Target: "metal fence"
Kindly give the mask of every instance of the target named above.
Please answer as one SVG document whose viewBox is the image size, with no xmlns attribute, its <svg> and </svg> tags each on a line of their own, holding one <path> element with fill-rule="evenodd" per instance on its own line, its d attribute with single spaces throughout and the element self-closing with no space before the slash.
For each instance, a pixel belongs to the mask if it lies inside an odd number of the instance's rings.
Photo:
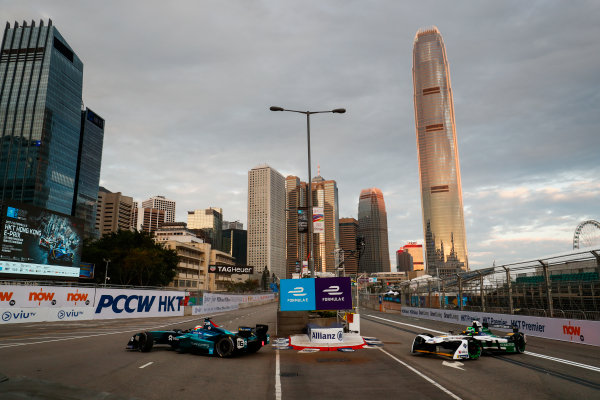
<svg viewBox="0 0 600 400">
<path fill-rule="evenodd" d="M 398 294 L 385 296 L 385 300 L 399 303 L 404 306 L 465 310 L 498 313 L 592 320 L 600 320 L 600 249 L 577 252 L 543 259 L 503 265 L 479 270 L 465 272 L 441 278 L 423 277 L 403 282 L 393 288 Z M 373 304 L 373 299 L 364 297 L 365 304 Z"/>
</svg>

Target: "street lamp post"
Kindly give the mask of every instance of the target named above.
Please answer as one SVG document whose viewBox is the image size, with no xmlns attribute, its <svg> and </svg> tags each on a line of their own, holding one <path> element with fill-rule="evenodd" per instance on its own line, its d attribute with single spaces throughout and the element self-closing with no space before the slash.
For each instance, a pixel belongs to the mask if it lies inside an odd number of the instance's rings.
<svg viewBox="0 0 600 400">
<path fill-rule="evenodd" d="M 111 260 L 106 258 L 102 260 L 106 263 L 105 270 L 105 276 L 104 285 L 106 288 L 107 280 L 107 275 L 108 265 L 111 261 Z"/>
<path fill-rule="evenodd" d="M 338 113 L 342 114 L 346 112 L 345 108 L 340 108 L 324 111 L 302 111 L 286 109 L 276 106 L 271 106 L 270 111 L 285 111 L 305 114 L 307 121 L 307 136 L 308 158 L 308 194 L 307 192 L 308 200 L 308 207 L 309 215 L 308 234 L 309 238 L 308 243 L 309 261 L 309 268 L 311 272 L 311 278 L 315 277 L 313 253 L 313 225 L 312 192 L 311 163 L 310 129 L 310 115 L 321 113 Z"/>
</svg>

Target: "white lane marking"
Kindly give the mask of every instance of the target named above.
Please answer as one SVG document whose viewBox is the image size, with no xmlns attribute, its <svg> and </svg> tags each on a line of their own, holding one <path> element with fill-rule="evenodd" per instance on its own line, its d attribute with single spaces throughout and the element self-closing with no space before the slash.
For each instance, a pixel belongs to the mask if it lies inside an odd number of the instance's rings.
<svg viewBox="0 0 600 400">
<path fill-rule="evenodd" d="M 524 354 L 545 359 L 570 365 L 574 366 L 591 370 L 596 372 L 600 372 L 600 367 L 589 365 L 561 359 L 541 354 L 533 353 L 525 350 Z"/>
<path fill-rule="evenodd" d="M 541 354 L 533 353 L 525 350 L 524 354 L 533 356 L 561 363 L 578 367 L 590 370 L 597 372 L 600 372 L 600 368 L 593 366 L 563 359 L 553 357 Z M 397 324 L 404 325 L 443 334 L 445 334 L 448 332 L 439 331 L 428 328 L 396 321 L 379 317 L 377 316 L 365 314 L 366 316 L 374 318 L 379 319 Z"/>
<path fill-rule="evenodd" d="M 154 363 L 152 362 L 148 362 L 147 364 L 143 364 L 145 365 L 138 367 L 141 369 L 142 369 Z"/>
<path fill-rule="evenodd" d="M 25 343 L 7 344 L 0 344 L 0 349 L 38 344 L 78 339 L 93 337 L 103 336 L 133 332 L 137 332 L 141 331 L 152 330 L 172 325 L 194 321 L 198 320 L 198 318 L 194 318 L 192 319 L 170 323 L 152 327 L 130 329 L 122 331 L 118 331 L 95 334 L 74 336 L 63 338 L 61 339 L 45 340 L 34 342 Z M 214 315 L 220 315 L 219 313 Z"/>
<path fill-rule="evenodd" d="M 281 384 L 280 369 L 280 359 L 279 350 L 276 350 L 276 361 L 275 382 L 275 399 L 277 400 L 281 400 L 282 396 Z"/>
<path fill-rule="evenodd" d="M 443 334 L 447 334 L 448 332 L 436 330 L 416 325 L 409 324 L 396 321 L 384 318 L 378 317 L 379 316 L 365 314 L 365 316 L 374 318 L 398 324 L 412 327 L 430 331 L 433 332 Z"/>
<path fill-rule="evenodd" d="M 453 368 L 459 369 L 464 371 L 464 367 L 463 369 L 462 367 L 464 364 L 460 362 L 453 362 L 443 361 L 442 364 L 443 366 L 447 366 Z"/>
<path fill-rule="evenodd" d="M 396 361 L 412 371 L 426 380 L 430 383 L 444 392 L 454 399 L 458 400 L 462 400 L 461 398 L 450 391 L 419 371 L 394 356 L 383 349 L 381 348 L 378 349 Z"/>
</svg>

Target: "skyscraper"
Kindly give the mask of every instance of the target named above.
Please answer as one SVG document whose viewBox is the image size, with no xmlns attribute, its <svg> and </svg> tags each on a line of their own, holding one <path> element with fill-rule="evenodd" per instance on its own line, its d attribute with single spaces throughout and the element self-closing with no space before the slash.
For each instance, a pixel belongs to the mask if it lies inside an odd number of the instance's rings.
<svg viewBox="0 0 600 400">
<path fill-rule="evenodd" d="M 413 59 L 413 72 L 415 119 L 420 178 L 427 273 L 433 275 L 444 275 L 468 268 L 466 239 L 463 210 L 462 193 L 454 111 L 449 69 L 444 43 L 441 35 L 436 27 L 418 30 L 414 40 Z"/>
<path fill-rule="evenodd" d="M 104 120 L 88 108 L 81 111 L 81 131 L 77 163 L 77 172 L 75 180 L 75 195 L 73 201 L 73 215 L 84 221 L 84 236 L 97 238 L 101 234 L 95 228 L 97 208 L 97 197 L 99 192 L 99 188 L 104 132 Z"/>
<path fill-rule="evenodd" d="M 222 231 L 223 224 L 222 209 L 211 207 L 207 209 L 199 209 L 192 211 L 188 211 L 187 224 L 188 228 L 193 230 L 202 229 L 210 239 L 211 244 L 213 249 L 225 251 L 223 248 Z"/>
<path fill-rule="evenodd" d="M 142 202 L 142 208 L 149 208 L 161 210 L 165 211 L 165 217 L 163 222 L 175 222 L 175 216 L 176 202 L 172 200 L 167 199 L 163 196 L 154 196 Z"/>
<path fill-rule="evenodd" d="M 361 191 L 358 210 L 358 234 L 364 241 L 364 248 L 359 261 L 359 272 L 390 272 L 390 263 L 388 241 L 387 217 L 383 195 L 380 189 L 376 188 L 369 188 Z"/>
<path fill-rule="evenodd" d="M 82 117 L 81 112 L 82 96 L 83 64 L 51 22 L 46 27 L 42 20 L 39 26 L 15 23 L 12 29 L 7 22 L 1 46 L 0 70 L 0 200 L 14 200 L 70 215 L 74 214 L 76 176 Z"/>
<path fill-rule="evenodd" d="M 311 189 L 313 209 L 323 209 L 322 233 L 313 224 L 313 256 L 315 272 L 328 272 L 335 273 L 336 263 L 336 251 L 339 247 L 339 212 L 337 184 L 335 180 L 325 180 L 320 174 L 312 179 L 312 185 Z M 308 261 L 307 249 L 308 249 L 307 227 L 298 230 L 298 222 L 304 212 L 308 220 L 307 199 L 307 184 L 295 176 L 287 176 L 286 181 L 287 227 L 287 264 L 288 278 L 295 271 L 297 261 L 301 267 L 303 261 Z"/>
<path fill-rule="evenodd" d="M 339 220 L 340 238 L 340 247 L 344 252 L 344 271 L 346 275 L 355 274 L 358 272 L 358 260 L 359 258 L 357 242 L 358 228 L 358 221 L 354 218 L 342 218 Z"/>
<path fill-rule="evenodd" d="M 266 267 L 279 278 L 285 278 L 286 274 L 285 261 L 286 254 L 285 217 L 285 179 L 279 172 L 267 165 L 260 165 L 250 170 L 248 176 L 248 265 L 253 266 L 255 274 L 261 274 Z"/>
<path fill-rule="evenodd" d="M 318 232 L 313 222 L 313 228 L 314 238 L 313 242 L 314 248 L 314 266 L 315 272 L 326 272 L 335 273 L 337 265 L 336 252 L 339 248 L 339 216 L 338 193 L 337 184 L 335 180 L 326 180 L 319 174 L 312 179 L 312 197 L 313 213 L 315 207 L 323 208 L 323 232 Z"/>
</svg>

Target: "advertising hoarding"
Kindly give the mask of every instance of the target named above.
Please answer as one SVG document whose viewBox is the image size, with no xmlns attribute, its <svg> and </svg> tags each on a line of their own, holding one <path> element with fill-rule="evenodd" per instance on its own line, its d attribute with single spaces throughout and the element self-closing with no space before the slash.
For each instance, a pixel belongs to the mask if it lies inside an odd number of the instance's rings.
<svg viewBox="0 0 600 400">
<path fill-rule="evenodd" d="M 435 320 L 463 325 L 470 325 L 473 320 L 477 320 L 483 323 L 514 326 L 527 335 L 596 346 L 600 346 L 600 321 L 580 320 L 531 316 L 490 313 L 441 309 L 417 308 L 403 306 L 401 311 L 402 315 L 419 318 Z"/>
<path fill-rule="evenodd" d="M 184 312 L 183 300 L 185 296 L 185 292 L 169 291 L 124 290 L 116 289 L 96 289 L 94 319 L 136 318 L 166 316 L 182 316 Z"/>
<path fill-rule="evenodd" d="M 254 270 L 254 266 L 242 266 L 220 265 L 209 265 L 208 272 L 211 273 L 234 274 L 253 274 Z"/>
<path fill-rule="evenodd" d="M 298 211 L 297 209 L 298 215 L 298 232 L 300 233 L 304 233 L 308 232 L 308 215 L 306 211 L 307 210 L 303 210 L 299 209 Z"/>
<path fill-rule="evenodd" d="M 339 310 L 352 309 L 351 280 L 349 277 L 339 277 L 337 278 L 324 278 L 288 279 L 280 280 L 280 310 L 285 311 L 318 310 Z"/>
<path fill-rule="evenodd" d="M 352 309 L 351 281 L 351 277 L 338 277 L 336 278 L 323 278 L 315 280 L 316 306 L 316 310 L 341 310 Z"/>
<path fill-rule="evenodd" d="M 58 287 L 48 286 L 22 286 L 0 285 L 0 308 L 9 307 L 49 307 L 53 308 L 66 307 L 89 307 L 93 306 L 95 293 L 95 288 Z"/>
<path fill-rule="evenodd" d="M 280 311 L 298 311 L 315 310 L 315 278 L 308 278 L 306 279 L 286 279 L 280 280 Z"/>
<path fill-rule="evenodd" d="M 323 207 L 313 207 L 313 232 L 316 233 L 324 233 L 325 229 L 324 228 L 324 211 Z"/>
<path fill-rule="evenodd" d="M 6 201 L 2 209 L 2 219 L 0 225 L 0 274 L 11 274 L 32 275 L 79 278 L 80 273 L 81 250 L 83 243 L 83 221 L 67 215 L 12 201 Z"/>
</svg>

